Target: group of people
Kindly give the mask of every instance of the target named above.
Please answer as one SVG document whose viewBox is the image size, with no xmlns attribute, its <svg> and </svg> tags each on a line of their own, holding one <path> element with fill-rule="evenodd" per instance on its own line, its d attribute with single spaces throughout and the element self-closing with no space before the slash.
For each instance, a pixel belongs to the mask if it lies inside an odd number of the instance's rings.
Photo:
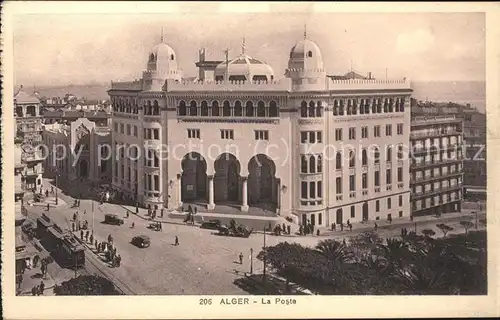
<svg viewBox="0 0 500 320">
<path fill-rule="evenodd" d="M 73 207 L 80 207 L 80 201 L 82 200 L 78 199 L 74 199 L 74 202 Z"/>
<path fill-rule="evenodd" d="M 88 221 L 86 220 L 82 221 L 78 219 L 78 212 L 77 212 L 73 215 L 72 230 L 73 232 L 78 231 L 88 230 Z"/>
<path fill-rule="evenodd" d="M 121 256 L 117 253 L 117 249 L 113 245 L 113 239 L 111 235 L 109 235 L 108 238 L 108 242 L 99 242 L 95 239 L 95 247 L 97 251 L 98 254 L 103 253 L 104 253 L 107 262 L 110 262 L 112 267 L 119 267 L 121 264 Z"/>
<path fill-rule="evenodd" d="M 350 221 L 350 219 L 348 219 L 346 224 L 349 231 L 352 231 L 353 226 Z M 337 225 L 336 223 L 332 223 L 331 225 L 331 229 L 332 231 L 336 231 L 337 229 Z M 340 223 L 338 226 L 339 226 L 340 231 L 344 231 L 344 223 Z"/>
<path fill-rule="evenodd" d="M 194 208 L 190 205 L 188 205 L 188 209 L 187 210 L 188 214 L 184 220 L 185 223 L 189 224 L 194 225 L 195 221 L 194 220 L 194 214 L 195 216 L 198 212 L 197 207 L 194 207 Z"/>
<path fill-rule="evenodd" d="M 41 285 L 37 285 L 33 286 L 31 290 L 32 296 L 36 296 L 43 295 L 44 293 L 45 285 L 43 281 L 43 279 L 40 284 Z"/>
<path fill-rule="evenodd" d="M 92 233 L 91 235 L 89 230 L 84 231 L 82 228 L 80 231 L 80 238 L 83 242 L 85 238 L 85 242 L 93 244 L 93 235 Z"/>
<path fill-rule="evenodd" d="M 275 226 L 273 232 L 274 230 L 275 235 L 279 236 L 279 235 L 283 234 L 287 234 L 290 235 L 291 233 L 291 227 L 290 225 L 286 226 L 284 222 L 282 225 L 278 224 Z"/>
<path fill-rule="evenodd" d="M 299 235 L 307 235 L 309 234 L 314 235 L 314 224 L 311 223 L 310 220 L 307 220 L 306 224 L 302 225 L 299 226 Z M 317 235 L 319 235 L 319 229 L 316 230 Z"/>
</svg>

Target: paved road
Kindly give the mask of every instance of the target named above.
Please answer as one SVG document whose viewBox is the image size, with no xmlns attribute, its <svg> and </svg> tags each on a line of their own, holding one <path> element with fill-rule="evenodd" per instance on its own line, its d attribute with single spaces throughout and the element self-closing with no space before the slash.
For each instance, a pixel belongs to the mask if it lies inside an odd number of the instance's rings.
<svg viewBox="0 0 500 320">
<path fill-rule="evenodd" d="M 111 274 L 137 294 L 154 294 L 158 295 L 171 294 L 247 294 L 232 282 L 244 272 L 249 272 L 249 261 L 250 248 L 254 249 L 254 255 L 258 254 L 263 245 L 264 234 L 252 234 L 249 239 L 216 236 L 212 230 L 206 230 L 193 226 L 169 224 L 163 224 L 163 230 L 158 232 L 147 229 L 148 221 L 132 215 L 120 227 L 101 223 L 105 213 L 114 213 L 124 217 L 126 211 L 119 206 L 107 203 L 101 205 L 95 203 L 94 234 L 99 241 L 104 241 L 110 233 L 113 237 L 117 252 L 123 258 L 120 268 L 110 268 L 102 264 Z M 91 200 L 82 200 L 79 208 L 70 208 L 63 206 L 50 210 L 47 214 L 63 227 L 71 228 L 70 220 L 77 209 L 80 213 L 80 217 L 89 221 L 89 226 L 92 227 Z M 279 237 L 266 235 L 266 245 L 274 245 L 282 241 L 296 242 L 313 247 L 319 241 L 327 238 L 314 236 L 300 237 Z M 144 249 L 138 248 L 129 243 L 132 237 L 143 233 L 151 238 L 151 247 Z M 438 236 L 442 233 L 435 227 L 437 220 L 419 223 L 418 230 L 433 228 Z M 382 237 L 399 236 L 400 228 L 382 229 L 378 232 Z M 40 214 L 45 211 L 43 207 L 29 207 L 28 211 Z M 254 271 L 259 272 L 262 268 L 262 263 L 254 258 Z M 464 232 L 457 222 L 448 224 L 455 228 L 454 232 Z M 340 240 L 349 236 L 348 232 L 332 236 Z M 244 263 L 241 265 L 237 262 L 240 251 L 244 256 Z M 69 204 L 73 203 L 72 199 L 65 195 L 60 196 Z M 175 236 L 179 236 L 180 246 L 173 246 Z M 130 226 L 132 222 L 136 223 L 134 230 Z M 352 234 L 356 234 L 354 229 Z"/>
</svg>

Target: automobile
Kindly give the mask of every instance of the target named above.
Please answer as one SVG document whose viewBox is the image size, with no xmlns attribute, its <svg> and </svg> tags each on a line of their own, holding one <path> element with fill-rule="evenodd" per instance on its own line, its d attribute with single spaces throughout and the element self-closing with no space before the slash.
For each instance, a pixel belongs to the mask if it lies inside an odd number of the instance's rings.
<svg viewBox="0 0 500 320">
<path fill-rule="evenodd" d="M 149 247 L 151 242 L 149 237 L 144 235 L 140 235 L 134 237 L 131 242 L 132 244 L 140 248 L 144 248 Z"/>
<path fill-rule="evenodd" d="M 120 218 L 115 214 L 106 214 L 105 217 L 104 222 L 108 224 L 110 224 L 119 225 L 124 224 L 124 220 Z"/>
<path fill-rule="evenodd" d="M 203 222 L 200 227 L 201 228 L 205 229 L 209 229 L 218 230 L 221 225 L 221 221 L 217 219 L 212 219 L 207 222 Z"/>
</svg>

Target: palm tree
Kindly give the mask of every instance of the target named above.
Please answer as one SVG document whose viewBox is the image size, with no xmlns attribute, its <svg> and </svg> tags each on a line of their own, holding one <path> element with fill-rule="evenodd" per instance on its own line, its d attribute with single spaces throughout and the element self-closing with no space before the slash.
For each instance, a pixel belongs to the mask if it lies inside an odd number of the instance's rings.
<svg viewBox="0 0 500 320">
<path fill-rule="evenodd" d="M 408 243 L 399 239 L 394 239 L 388 238 L 386 240 L 386 244 L 378 245 L 375 251 L 379 256 L 382 260 L 384 267 L 383 273 L 387 275 L 393 274 L 395 272 L 399 269 L 403 267 L 404 261 L 408 254 Z"/>
<path fill-rule="evenodd" d="M 348 250 L 347 246 L 340 242 L 336 241 L 332 239 L 328 239 L 320 241 L 316 246 L 315 249 L 328 260 L 334 262 L 341 263 L 345 263 L 350 262 L 353 257 L 352 253 Z"/>
</svg>

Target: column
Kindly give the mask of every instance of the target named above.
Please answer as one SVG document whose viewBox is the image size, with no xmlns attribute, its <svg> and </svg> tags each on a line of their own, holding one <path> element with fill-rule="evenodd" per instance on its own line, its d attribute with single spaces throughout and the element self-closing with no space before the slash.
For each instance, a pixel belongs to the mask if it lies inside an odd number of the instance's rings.
<svg viewBox="0 0 500 320">
<path fill-rule="evenodd" d="M 246 212 L 247 212 L 249 208 L 248 203 L 248 199 L 247 201 L 248 195 L 248 186 L 247 188 L 248 177 L 242 177 L 242 202 L 241 211 Z"/>
<path fill-rule="evenodd" d="M 177 192 L 178 206 L 179 208 L 182 207 L 183 203 L 182 202 L 182 181 L 180 177 L 180 174 L 177 175 L 178 188 Z"/>
<path fill-rule="evenodd" d="M 208 193 L 208 204 L 207 208 L 208 210 L 212 210 L 215 208 L 214 199 L 214 177 L 213 175 L 209 175 L 208 178 L 208 184 L 209 188 Z"/>
</svg>

